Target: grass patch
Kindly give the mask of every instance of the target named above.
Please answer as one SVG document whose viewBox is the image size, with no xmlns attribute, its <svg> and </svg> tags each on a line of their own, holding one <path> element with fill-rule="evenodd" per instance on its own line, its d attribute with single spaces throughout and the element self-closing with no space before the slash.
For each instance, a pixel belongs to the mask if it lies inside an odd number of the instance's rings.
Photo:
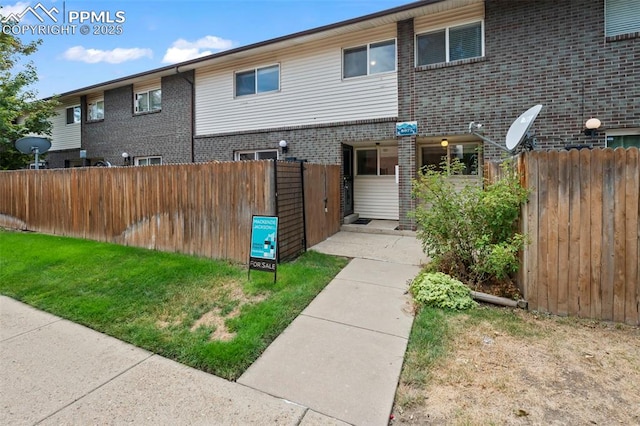
<svg viewBox="0 0 640 426">
<path fill-rule="evenodd" d="M 456 336 L 465 329 L 486 322 L 490 323 L 501 332 L 514 337 L 532 337 L 541 336 L 544 332 L 531 323 L 527 321 L 515 310 L 484 306 L 462 312 L 445 310 L 437 308 L 425 307 L 420 309 L 415 318 L 409 340 L 398 390 L 396 397 L 396 403 L 401 409 L 413 406 L 420 403 L 424 395 L 423 391 L 428 385 L 431 373 L 438 366 L 438 362 L 451 352 Z"/>
<path fill-rule="evenodd" d="M 306 253 L 295 261 L 278 265 L 278 282 L 273 284 L 273 274 L 252 271 L 249 282 L 245 266 L 226 262 L 77 239 L 37 234 L 0 231 L 0 293 L 177 361 L 231 380 L 237 379 L 246 369 L 347 263 L 346 259 L 313 252 Z M 222 328 L 224 337 L 219 337 Z"/>
</svg>

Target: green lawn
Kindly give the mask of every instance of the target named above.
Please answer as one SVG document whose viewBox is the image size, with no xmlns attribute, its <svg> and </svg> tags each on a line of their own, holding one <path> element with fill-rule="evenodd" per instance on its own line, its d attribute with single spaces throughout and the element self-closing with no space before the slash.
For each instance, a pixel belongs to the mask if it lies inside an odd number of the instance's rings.
<svg viewBox="0 0 640 426">
<path fill-rule="evenodd" d="M 273 283 L 273 274 L 253 271 L 249 282 L 245 265 L 78 239 L 28 233 L 0 231 L 0 293 L 188 365 L 231 380 L 238 378 L 243 372 L 346 264 L 347 259 L 308 252 L 295 261 L 279 265 L 277 283 Z"/>
</svg>

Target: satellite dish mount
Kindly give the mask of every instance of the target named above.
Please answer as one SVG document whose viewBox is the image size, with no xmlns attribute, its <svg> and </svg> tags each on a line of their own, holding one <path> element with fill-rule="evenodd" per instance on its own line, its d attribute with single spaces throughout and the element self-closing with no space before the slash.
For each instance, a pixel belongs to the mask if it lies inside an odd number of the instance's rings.
<svg viewBox="0 0 640 426">
<path fill-rule="evenodd" d="M 512 155 L 516 153 L 519 148 L 526 150 L 531 150 L 535 149 L 535 138 L 531 135 L 529 131 L 534 121 L 542 108 L 542 105 L 538 104 L 530 108 L 518 117 L 511 125 L 506 136 L 505 145 L 500 144 L 493 141 L 480 134 L 479 131 L 482 125 L 474 122 L 469 123 L 469 133 L 473 134 L 488 143 Z"/>
<path fill-rule="evenodd" d="M 45 153 L 49 150 L 51 146 L 51 142 L 47 139 L 42 137 L 24 137 L 19 139 L 15 142 L 15 146 L 21 153 L 26 154 L 35 154 L 35 170 L 39 169 L 39 155 Z"/>
</svg>

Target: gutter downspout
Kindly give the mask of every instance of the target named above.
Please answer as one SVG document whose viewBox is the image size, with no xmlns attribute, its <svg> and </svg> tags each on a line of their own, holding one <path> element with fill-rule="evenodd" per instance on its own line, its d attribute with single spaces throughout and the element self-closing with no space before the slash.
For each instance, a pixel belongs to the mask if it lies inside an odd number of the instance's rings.
<svg viewBox="0 0 640 426">
<path fill-rule="evenodd" d="M 190 111 L 191 119 L 191 127 L 190 134 L 191 144 L 190 149 L 191 163 L 195 163 L 195 91 L 194 82 L 185 77 L 179 70 L 179 66 L 175 66 L 176 74 L 180 75 L 191 87 L 191 106 L 190 104 L 191 112 Z M 195 72 L 194 75 L 195 78 Z"/>
</svg>

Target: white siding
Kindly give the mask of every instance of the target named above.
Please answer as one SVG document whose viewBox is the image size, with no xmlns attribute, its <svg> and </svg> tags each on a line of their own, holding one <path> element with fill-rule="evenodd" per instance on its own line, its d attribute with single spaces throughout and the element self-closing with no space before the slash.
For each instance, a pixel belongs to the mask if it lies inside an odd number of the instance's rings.
<svg viewBox="0 0 640 426">
<path fill-rule="evenodd" d="M 138 83 L 134 84 L 134 93 L 146 92 L 150 90 L 160 89 L 161 87 L 161 78 L 153 78 L 155 79 L 148 80 Z"/>
<path fill-rule="evenodd" d="M 318 42 L 307 43 L 281 51 L 196 70 L 196 135 L 202 135 L 287 126 L 308 125 L 355 120 L 394 117 L 398 116 L 397 93 L 397 71 L 342 80 L 342 48 L 396 38 L 396 25 L 394 24 Z M 280 63 L 280 91 L 234 98 L 234 72 L 252 68 L 271 65 Z"/>
<path fill-rule="evenodd" d="M 398 187 L 395 176 L 356 176 L 354 179 L 354 212 L 359 214 L 361 218 L 399 220 L 399 204 Z"/>
<path fill-rule="evenodd" d="M 484 2 L 474 4 L 454 9 L 432 14 L 430 14 L 415 18 L 414 23 L 414 30 L 417 35 L 423 32 L 453 25 L 459 25 L 484 19 Z"/>
<path fill-rule="evenodd" d="M 77 149 L 81 147 L 81 123 L 66 124 L 66 110 L 67 108 L 80 105 L 80 99 L 78 98 L 69 101 L 65 101 L 62 105 L 56 108 L 56 115 L 51 119 L 53 127 L 52 130 L 51 139 L 52 145 L 50 151 L 57 151 L 71 149 Z M 84 121 L 84 116 L 80 118 Z"/>
</svg>

